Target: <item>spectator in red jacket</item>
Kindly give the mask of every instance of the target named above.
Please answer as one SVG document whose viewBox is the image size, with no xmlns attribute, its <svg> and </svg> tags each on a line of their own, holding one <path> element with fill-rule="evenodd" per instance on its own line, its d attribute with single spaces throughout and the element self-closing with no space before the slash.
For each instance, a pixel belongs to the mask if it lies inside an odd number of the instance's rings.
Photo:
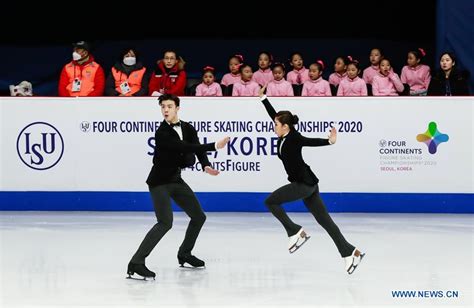
<svg viewBox="0 0 474 308">
<path fill-rule="evenodd" d="M 104 92 L 105 82 L 105 76 L 102 67 L 94 61 L 94 57 L 90 53 L 90 46 L 87 42 L 81 41 L 73 44 L 74 48 L 72 56 L 73 60 L 64 66 L 61 73 L 58 88 L 59 96 L 67 97 L 74 96 L 102 96 Z"/>
<path fill-rule="evenodd" d="M 179 96 L 185 95 L 186 79 L 186 74 L 184 70 L 184 60 L 174 51 L 166 51 L 163 58 L 157 62 L 157 66 L 150 77 L 149 88 L 149 95 L 156 96 L 164 94 L 173 94 Z"/>
</svg>

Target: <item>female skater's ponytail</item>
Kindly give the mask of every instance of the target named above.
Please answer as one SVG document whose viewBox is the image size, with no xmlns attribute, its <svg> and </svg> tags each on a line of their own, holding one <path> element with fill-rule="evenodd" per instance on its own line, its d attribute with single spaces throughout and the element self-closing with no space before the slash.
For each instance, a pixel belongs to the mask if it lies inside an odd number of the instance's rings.
<svg viewBox="0 0 474 308">
<path fill-rule="evenodd" d="M 294 125 L 298 124 L 299 120 L 299 119 L 297 115 L 293 115 L 293 123 Z"/>
</svg>

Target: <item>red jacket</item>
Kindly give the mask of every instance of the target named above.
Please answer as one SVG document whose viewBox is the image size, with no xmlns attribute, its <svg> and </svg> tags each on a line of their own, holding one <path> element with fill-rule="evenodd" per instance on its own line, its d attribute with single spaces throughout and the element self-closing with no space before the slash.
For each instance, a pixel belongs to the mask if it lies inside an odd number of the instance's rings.
<svg viewBox="0 0 474 308">
<path fill-rule="evenodd" d="M 162 94 L 173 94 L 179 96 L 185 95 L 186 79 L 186 75 L 185 71 L 178 68 L 178 63 L 167 73 L 165 67 L 164 68 L 164 63 L 160 61 L 158 64 L 156 69 L 152 73 L 149 84 L 149 96 L 155 91 L 159 92 Z"/>
<path fill-rule="evenodd" d="M 83 79 L 83 83 L 88 82 L 93 82 L 92 91 L 87 94 L 87 96 L 103 96 L 105 85 L 105 75 L 103 70 L 101 66 L 94 61 L 94 57 L 91 55 L 89 55 L 89 59 L 85 63 L 80 64 L 76 61 L 72 61 L 64 66 L 61 73 L 59 82 L 58 91 L 59 95 L 64 97 L 73 96 L 70 92 L 70 86 L 75 78 Z M 95 73 L 93 81 L 86 81 L 87 70 L 93 66 L 95 66 Z M 86 74 L 83 74 L 83 71 L 86 71 Z"/>
</svg>

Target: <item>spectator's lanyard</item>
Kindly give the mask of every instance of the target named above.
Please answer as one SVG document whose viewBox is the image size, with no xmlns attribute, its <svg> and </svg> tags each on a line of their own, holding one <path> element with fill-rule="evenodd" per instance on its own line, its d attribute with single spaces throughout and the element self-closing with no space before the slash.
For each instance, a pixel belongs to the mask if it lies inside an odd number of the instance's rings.
<svg viewBox="0 0 474 308">
<path fill-rule="evenodd" d="M 76 79 L 76 69 L 77 65 L 74 65 L 74 79 Z M 82 68 L 80 71 L 80 78 L 78 79 L 82 80 Z"/>
</svg>

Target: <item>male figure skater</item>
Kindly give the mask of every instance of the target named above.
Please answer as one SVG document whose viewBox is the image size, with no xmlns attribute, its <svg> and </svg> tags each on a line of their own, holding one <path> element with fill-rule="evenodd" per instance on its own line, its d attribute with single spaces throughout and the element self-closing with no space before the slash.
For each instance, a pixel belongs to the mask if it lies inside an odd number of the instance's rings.
<svg viewBox="0 0 474 308">
<path fill-rule="evenodd" d="M 131 279 L 135 273 L 145 278 L 155 278 L 156 274 L 148 269 L 145 265 L 145 259 L 162 238 L 172 227 L 173 215 L 171 204 L 171 198 L 182 208 L 191 219 L 187 228 L 184 240 L 178 251 L 178 261 L 181 266 L 188 264 L 194 267 L 205 267 L 205 262 L 192 255 L 191 252 L 201 229 L 206 219 L 205 215 L 194 193 L 181 177 L 181 169 L 194 165 L 196 154 L 203 167 L 205 173 L 215 176 L 220 172 L 212 168 L 205 152 L 221 149 L 227 144 L 230 138 L 226 137 L 216 143 L 200 144 L 196 131 L 192 125 L 179 119 L 178 114 L 180 107 L 180 100 L 177 96 L 170 94 L 164 94 L 158 98 L 164 120 L 155 133 L 155 150 L 153 160 L 153 166 L 147 180 L 155 211 L 158 222 L 150 229 L 128 265 L 127 273 Z"/>
</svg>

